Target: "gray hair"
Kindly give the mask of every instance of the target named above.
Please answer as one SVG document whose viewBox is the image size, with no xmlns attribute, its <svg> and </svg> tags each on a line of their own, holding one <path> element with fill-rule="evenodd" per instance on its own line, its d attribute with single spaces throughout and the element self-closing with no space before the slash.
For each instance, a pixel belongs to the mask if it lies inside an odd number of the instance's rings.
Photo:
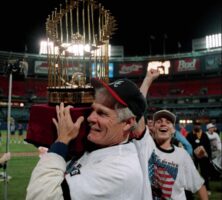
<svg viewBox="0 0 222 200">
<path fill-rule="evenodd" d="M 118 118 L 119 122 L 121 122 L 128 119 L 132 117 L 136 117 L 129 108 L 124 106 L 117 101 L 106 89 L 102 87 L 103 88 L 100 88 L 96 89 L 95 94 L 95 98 L 98 97 L 99 93 L 101 96 L 101 94 L 103 95 L 103 99 L 104 103 L 106 106 L 111 108 L 115 110 L 117 113 Z M 137 124 L 136 122 L 135 124 L 132 128 L 133 131 L 136 128 Z M 99 98 L 101 98 L 100 96 Z"/>
</svg>

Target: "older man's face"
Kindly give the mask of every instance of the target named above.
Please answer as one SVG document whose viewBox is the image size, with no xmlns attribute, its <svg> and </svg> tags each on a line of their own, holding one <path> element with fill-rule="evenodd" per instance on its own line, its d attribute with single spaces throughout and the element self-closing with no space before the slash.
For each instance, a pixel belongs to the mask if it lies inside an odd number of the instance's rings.
<svg viewBox="0 0 222 200">
<path fill-rule="evenodd" d="M 104 105 L 102 97 L 100 98 L 96 98 L 94 104 L 93 102 L 92 107 L 93 111 L 92 112 L 87 119 L 90 125 L 90 131 L 88 136 L 88 140 L 98 145 L 103 146 L 110 146 L 116 144 L 118 144 L 124 140 L 124 134 L 123 129 L 126 123 L 127 122 L 120 122 L 116 111 Z"/>
</svg>

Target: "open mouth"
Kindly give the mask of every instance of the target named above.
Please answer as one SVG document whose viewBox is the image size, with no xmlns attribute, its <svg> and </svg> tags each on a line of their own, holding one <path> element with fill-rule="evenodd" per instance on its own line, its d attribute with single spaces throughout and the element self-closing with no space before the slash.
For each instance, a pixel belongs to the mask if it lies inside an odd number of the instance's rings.
<svg viewBox="0 0 222 200">
<path fill-rule="evenodd" d="M 165 127 L 161 127 L 160 129 L 159 127 L 159 131 L 163 133 L 167 132 L 168 130 L 169 129 Z"/>
</svg>

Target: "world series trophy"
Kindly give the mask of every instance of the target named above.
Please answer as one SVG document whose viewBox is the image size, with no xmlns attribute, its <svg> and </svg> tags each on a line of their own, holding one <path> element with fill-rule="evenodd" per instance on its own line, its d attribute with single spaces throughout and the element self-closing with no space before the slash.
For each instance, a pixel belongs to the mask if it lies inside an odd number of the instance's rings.
<svg viewBox="0 0 222 200">
<path fill-rule="evenodd" d="M 70 2 L 66 2 L 64 9 L 61 4 L 59 10 L 55 9 L 48 17 L 46 23 L 46 31 L 48 39 L 48 46 L 47 50 L 48 62 L 48 98 L 49 104 L 57 104 L 61 102 L 78 106 L 82 106 L 86 104 L 92 103 L 93 97 L 93 90 L 90 83 L 92 76 L 102 79 L 106 82 L 110 81 L 108 76 L 109 70 L 108 64 L 109 58 L 109 41 L 115 29 L 116 25 L 115 20 L 111 13 L 100 4 L 93 0 L 70 0 Z"/>
<path fill-rule="evenodd" d="M 91 111 L 90 104 L 92 103 L 94 94 L 93 88 L 90 83 L 91 77 L 96 77 L 108 83 L 110 78 L 108 77 L 109 69 L 108 65 L 109 59 L 109 41 L 111 37 L 116 29 L 116 22 L 110 11 L 105 9 L 101 4 L 93 0 L 72 0 L 65 2 L 64 6 L 60 5 L 59 9 L 55 8 L 46 20 L 46 33 L 48 38 L 47 45 L 48 75 L 48 85 L 47 89 L 48 97 L 48 105 L 34 105 L 31 107 L 27 133 L 26 141 L 37 146 L 49 147 L 56 139 L 57 135 L 55 127 L 51 119 L 56 117 L 55 106 L 62 102 L 67 105 L 74 105 L 74 108 L 71 108 L 71 115 L 74 122 L 81 114 L 85 117 L 85 121 Z M 70 142 L 69 147 L 69 152 L 74 152 L 77 156 L 82 154 L 84 148 L 83 141 L 88 129 L 87 123 L 82 123 L 79 135 L 75 140 Z"/>
</svg>

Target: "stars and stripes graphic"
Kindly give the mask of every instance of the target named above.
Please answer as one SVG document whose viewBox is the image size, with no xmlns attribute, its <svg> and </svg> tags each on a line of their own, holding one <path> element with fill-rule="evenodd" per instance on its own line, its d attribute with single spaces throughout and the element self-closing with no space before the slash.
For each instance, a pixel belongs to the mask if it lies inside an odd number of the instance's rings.
<svg viewBox="0 0 222 200">
<path fill-rule="evenodd" d="M 167 160 L 162 160 L 153 152 L 151 157 L 149 161 L 149 176 L 151 183 L 153 198 L 155 200 L 170 200 L 172 195 L 172 189 L 176 179 L 178 172 L 178 166 L 173 163 L 167 162 L 165 161 Z"/>
</svg>

